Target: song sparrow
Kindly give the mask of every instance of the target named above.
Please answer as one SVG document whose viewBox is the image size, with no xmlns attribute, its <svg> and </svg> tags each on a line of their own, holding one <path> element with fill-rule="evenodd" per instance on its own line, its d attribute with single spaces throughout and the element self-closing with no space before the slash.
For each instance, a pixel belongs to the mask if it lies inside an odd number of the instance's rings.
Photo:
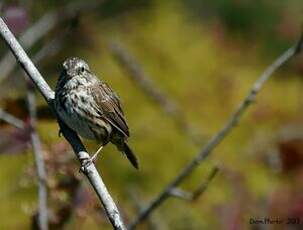
<svg viewBox="0 0 303 230">
<path fill-rule="evenodd" d="M 91 71 L 87 63 L 79 58 L 73 57 L 65 60 L 63 64 L 63 70 L 58 80 L 55 92 L 55 107 L 60 119 L 70 128 L 84 138 L 96 140 L 101 146 L 91 159 L 95 159 L 103 146 L 110 142 L 117 146 L 119 151 L 123 152 L 135 168 L 138 168 L 138 162 L 134 154 L 127 144 L 126 142 L 129 135 L 129 131 L 119 99 L 115 92 L 103 81 L 97 78 Z"/>
</svg>

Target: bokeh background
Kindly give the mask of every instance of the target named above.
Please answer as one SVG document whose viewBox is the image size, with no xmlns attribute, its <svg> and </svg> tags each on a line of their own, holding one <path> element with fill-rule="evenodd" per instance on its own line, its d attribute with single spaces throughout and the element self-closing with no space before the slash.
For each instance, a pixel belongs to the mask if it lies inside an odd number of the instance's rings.
<svg viewBox="0 0 303 230">
<path fill-rule="evenodd" d="M 278 1 L 274 0 L 166 0 L 103 0 L 97 6 L 75 12 L 71 17 L 61 8 L 73 1 L 35 1 L 31 0 L 9 1 L 0 1 L 0 12 L 15 35 L 19 37 L 44 15 L 52 11 L 59 11 L 59 23 L 26 51 L 33 57 L 47 44 L 54 42 L 53 52 L 45 52 L 37 66 L 49 84 L 54 88 L 64 59 L 70 56 L 78 56 L 86 60 L 97 75 L 115 89 L 121 98 L 131 133 L 130 144 L 140 160 L 140 171 L 135 171 L 112 145 L 107 145 L 97 163 L 97 167 L 127 223 L 136 216 L 138 203 L 143 206 L 159 193 L 198 152 L 201 148 L 224 124 L 261 73 L 274 59 L 297 41 L 301 32 L 303 5 L 301 0 Z M 303 55 L 293 59 L 276 72 L 262 90 L 239 124 L 232 132 L 182 185 L 183 190 L 192 191 L 204 181 L 214 164 L 220 164 L 220 171 L 203 194 L 194 202 L 171 198 L 155 211 L 150 219 L 153 223 L 153 227 L 146 223 L 141 224 L 138 229 L 261 229 L 303 229 L 298 225 L 250 225 L 250 219 L 268 217 L 286 220 L 293 217 L 303 218 L 303 80 Z M 58 138 L 58 126 L 40 94 L 36 91 L 38 103 L 38 132 L 43 145 L 43 154 L 47 165 L 49 197 L 50 224 L 53 229 L 111 229 L 102 208 L 85 177 L 78 172 L 79 166 L 69 145 L 63 138 Z M 0 229 L 31 229 L 37 210 L 37 178 L 28 130 L 23 132 L 1 121 L 0 128 Z M 161 91 L 181 109 L 184 122 L 189 125 L 199 143 L 190 142 L 188 135 L 170 115 L 132 80 L 129 72 L 122 67 L 114 56 L 111 47 L 113 42 L 122 46 L 138 63 L 157 89 Z M 0 68 L 0 105 L 2 109 L 27 122 L 26 87 L 22 70 L 17 66 L 6 77 Z M 94 152 L 98 147 L 94 142 L 84 141 L 90 152 Z M 9 50 L 1 41 L 0 52 L 2 58 Z"/>
</svg>

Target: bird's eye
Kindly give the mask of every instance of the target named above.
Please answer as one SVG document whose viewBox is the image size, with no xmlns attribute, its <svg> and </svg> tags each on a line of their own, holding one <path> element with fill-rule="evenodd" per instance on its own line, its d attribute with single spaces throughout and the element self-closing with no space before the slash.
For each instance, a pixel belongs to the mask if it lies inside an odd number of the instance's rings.
<svg viewBox="0 0 303 230">
<path fill-rule="evenodd" d="M 82 73 L 85 72 L 85 68 L 83 67 L 81 67 L 80 70 Z"/>
</svg>

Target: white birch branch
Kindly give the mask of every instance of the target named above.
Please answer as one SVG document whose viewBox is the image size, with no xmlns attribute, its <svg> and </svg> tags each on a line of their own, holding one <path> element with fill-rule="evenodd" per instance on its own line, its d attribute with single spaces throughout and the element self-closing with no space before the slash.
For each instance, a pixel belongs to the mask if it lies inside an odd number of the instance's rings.
<svg viewBox="0 0 303 230">
<path fill-rule="evenodd" d="M 62 133 L 67 140 L 71 145 L 82 166 L 83 172 L 87 177 L 94 189 L 98 197 L 102 203 L 109 219 L 114 229 L 124 230 L 126 229 L 116 205 L 113 200 L 94 165 L 95 164 L 85 165 L 84 160 L 90 157 L 81 141 L 75 132 L 70 129 L 64 124 L 58 120 Z M 52 110 L 56 115 L 56 112 L 53 103 L 54 97 L 54 93 L 39 72 L 27 55 L 18 42 L 14 36 L 8 28 L 0 16 L 0 33 L 2 37 L 8 46 L 11 50 L 18 62 L 24 70 L 28 76 L 33 82 L 36 86 L 47 102 Z"/>
</svg>

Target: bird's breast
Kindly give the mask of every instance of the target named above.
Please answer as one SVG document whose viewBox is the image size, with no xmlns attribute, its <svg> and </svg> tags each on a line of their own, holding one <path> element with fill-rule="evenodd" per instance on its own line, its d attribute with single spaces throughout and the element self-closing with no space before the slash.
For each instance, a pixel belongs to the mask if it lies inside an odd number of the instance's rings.
<svg viewBox="0 0 303 230">
<path fill-rule="evenodd" d="M 99 142 L 103 143 L 108 142 L 109 137 L 112 130 L 110 124 L 103 120 L 98 113 L 97 108 L 94 107 L 93 99 L 92 95 L 89 95 L 89 90 L 79 89 L 73 89 L 75 90 L 70 90 L 70 92 L 64 95 L 58 95 L 58 98 L 56 98 L 57 110 L 60 117 L 65 123 L 67 125 L 81 136 L 88 139 L 93 139 Z"/>
</svg>

